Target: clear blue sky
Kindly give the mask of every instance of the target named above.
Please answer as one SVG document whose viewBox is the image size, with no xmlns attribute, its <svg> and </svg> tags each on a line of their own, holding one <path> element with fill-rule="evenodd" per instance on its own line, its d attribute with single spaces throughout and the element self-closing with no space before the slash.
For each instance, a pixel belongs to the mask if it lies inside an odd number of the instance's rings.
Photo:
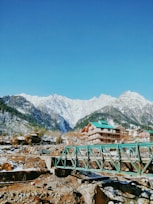
<svg viewBox="0 0 153 204">
<path fill-rule="evenodd" d="M 63 95 L 70 98 L 87 99 L 103 94 L 107 94 L 116 97 L 128 90 L 135 91 L 142 95 L 147 99 L 153 101 L 153 0 L 0 0 L 0 96 L 24 93 L 32 95 L 45 96 L 56 94 Z"/>
</svg>

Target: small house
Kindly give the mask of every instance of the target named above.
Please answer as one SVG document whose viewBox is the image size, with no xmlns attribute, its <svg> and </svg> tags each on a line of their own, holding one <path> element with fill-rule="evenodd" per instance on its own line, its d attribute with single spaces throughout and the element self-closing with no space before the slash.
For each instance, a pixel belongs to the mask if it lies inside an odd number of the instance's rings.
<svg viewBox="0 0 153 204">
<path fill-rule="evenodd" d="M 136 138 L 137 141 L 140 142 L 150 142 L 150 132 L 147 130 L 139 130 L 139 132 Z"/>
</svg>

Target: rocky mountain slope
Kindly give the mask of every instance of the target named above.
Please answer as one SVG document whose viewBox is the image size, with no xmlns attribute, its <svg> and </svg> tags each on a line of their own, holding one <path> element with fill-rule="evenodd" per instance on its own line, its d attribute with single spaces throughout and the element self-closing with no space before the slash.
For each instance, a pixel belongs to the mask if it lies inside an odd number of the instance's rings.
<svg viewBox="0 0 153 204">
<path fill-rule="evenodd" d="M 98 98 L 94 97 L 88 100 L 71 99 L 63 96 L 55 95 L 51 95 L 47 97 L 30 96 L 26 94 L 22 94 L 14 96 L 5 96 L 2 98 L 6 105 L 14 108 L 24 115 L 27 115 L 34 119 L 37 123 L 42 125 L 46 128 L 51 129 L 58 129 L 61 131 L 65 132 L 73 128 L 79 128 L 87 124 L 89 120 L 107 119 L 113 123 L 117 124 L 121 124 L 127 127 L 132 125 L 141 126 L 153 128 L 153 102 L 147 100 L 142 96 L 135 92 L 127 91 L 117 98 L 111 96 L 105 95 L 100 95 Z"/>
<path fill-rule="evenodd" d="M 112 103 L 107 105 L 87 116 L 86 116 L 78 121 L 75 127 L 76 128 L 84 127 L 88 122 L 89 121 L 95 121 L 100 119 L 104 119 L 108 121 L 113 124 L 118 124 L 122 125 L 127 128 L 130 128 L 134 126 L 139 126 L 145 128 L 153 128 L 153 103 L 147 100 L 142 96 L 137 93 L 128 91 L 128 92 L 123 93 L 120 97 L 115 99 Z"/>
<path fill-rule="evenodd" d="M 21 131 L 22 133 L 26 133 L 26 132 L 31 130 L 30 119 L 27 115 L 27 117 L 23 114 L 19 112 L 15 109 L 8 106 L 1 100 L 0 101 L 0 134 L 8 133 L 7 134 L 9 135 L 15 132 L 19 132 L 18 133 Z"/>
<path fill-rule="evenodd" d="M 0 130 L 7 133 L 7 134 L 18 133 L 22 133 L 24 134 L 33 130 L 36 126 L 43 127 L 47 129 L 56 130 L 60 130 L 64 132 L 70 129 L 69 124 L 59 115 L 54 113 L 51 115 L 47 113 L 43 112 L 35 107 L 31 102 L 27 101 L 24 97 L 20 96 L 5 96 L 1 99 L 1 103 L 5 103 L 5 109 L 4 107 L 0 107 Z"/>
</svg>

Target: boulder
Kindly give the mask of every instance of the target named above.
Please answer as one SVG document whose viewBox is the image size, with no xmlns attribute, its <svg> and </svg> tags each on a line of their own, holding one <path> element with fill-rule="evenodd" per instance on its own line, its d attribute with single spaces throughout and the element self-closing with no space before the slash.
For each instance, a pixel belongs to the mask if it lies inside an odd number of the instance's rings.
<svg viewBox="0 0 153 204">
<path fill-rule="evenodd" d="M 3 163 L 1 167 L 2 171 L 3 170 L 9 171 L 14 169 L 13 165 L 9 163 Z"/>
<path fill-rule="evenodd" d="M 77 189 L 79 193 L 80 192 L 83 196 L 86 204 L 102 204 L 100 203 L 106 204 L 108 203 L 110 199 L 107 197 L 97 184 L 83 184 Z"/>
</svg>

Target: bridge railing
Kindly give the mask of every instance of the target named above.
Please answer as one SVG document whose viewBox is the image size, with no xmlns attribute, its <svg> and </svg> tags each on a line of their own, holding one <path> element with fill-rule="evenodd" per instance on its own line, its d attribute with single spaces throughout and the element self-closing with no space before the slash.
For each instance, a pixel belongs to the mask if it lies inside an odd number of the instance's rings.
<svg viewBox="0 0 153 204">
<path fill-rule="evenodd" d="M 76 146 L 66 146 L 59 157 L 55 157 L 54 160 L 53 165 L 57 168 L 84 170 L 102 172 L 108 173 L 123 174 L 138 175 L 142 175 L 153 176 L 153 143 L 128 143 L 124 144 L 102 144 L 98 145 Z"/>
</svg>

